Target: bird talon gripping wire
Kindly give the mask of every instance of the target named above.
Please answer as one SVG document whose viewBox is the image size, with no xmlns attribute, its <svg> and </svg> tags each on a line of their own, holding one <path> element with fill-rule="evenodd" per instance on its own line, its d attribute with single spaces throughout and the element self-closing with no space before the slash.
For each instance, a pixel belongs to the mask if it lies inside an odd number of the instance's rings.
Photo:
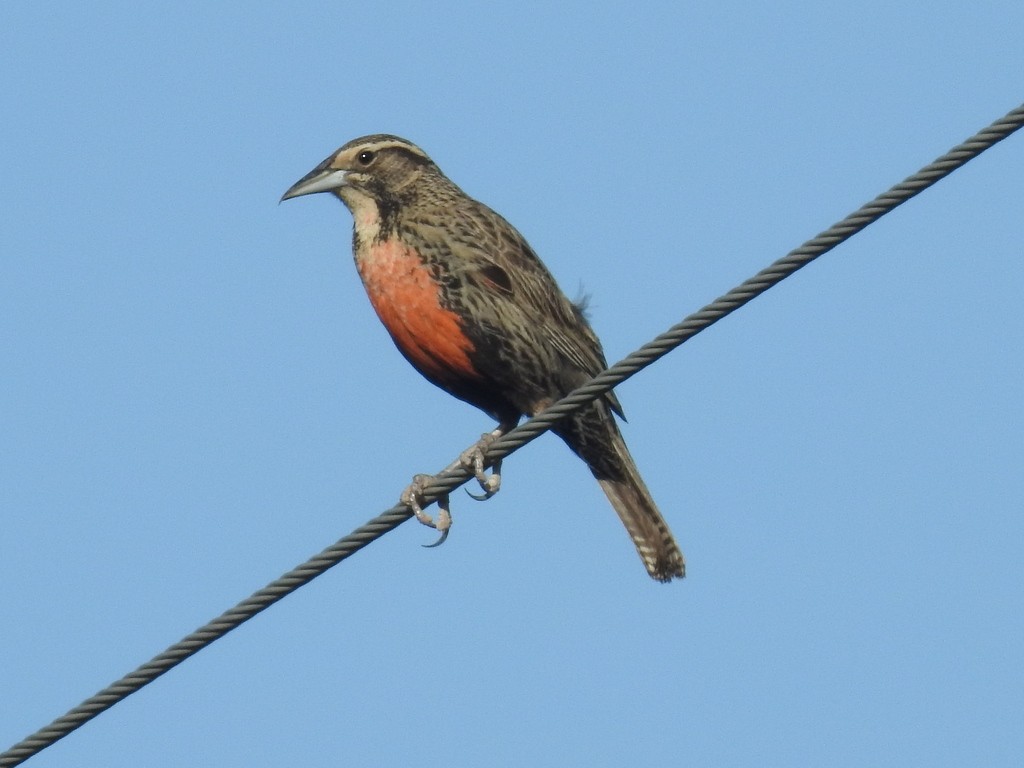
<svg viewBox="0 0 1024 768">
<path fill-rule="evenodd" d="M 437 547 L 445 542 L 451 529 L 452 519 L 450 510 L 448 493 L 439 498 L 437 502 L 439 509 L 436 521 L 431 519 L 420 508 L 420 512 L 429 521 L 424 523 L 440 532 L 440 537 L 433 544 L 421 545 L 425 548 L 432 548 Z"/>
<path fill-rule="evenodd" d="M 467 453 L 463 455 L 460 460 L 465 468 L 473 472 L 475 478 L 483 490 L 483 494 L 476 494 L 465 488 L 466 494 L 476 501 L 486 501 L 496 495 L 500 489 L 501 481 L 501 459 L 497 460 L 493 463 L 491 473 L 487 474 L 484 470 L 483 452 L 478 446 L 469 451 L 471 461 L 466 460 Z"/>
<path fill-rule="evenodd" d="M 471 472 L 483 491 L 483 494 L 475 494 L 466 489 L 466 493 L 476 501 L 485 501 L 493 497 L 500 490 L 501 478 L 501 459 L 494 461 L 492 467 L 492 472 L 488 474 L 485 467 L 486 453 L 492 443 L 506 433 L 512 427 L 507 424 L 503 424 L 491 432 L 483 434 L 478 442 L 462 453 L 459 458 L 459 462 L 466 470 Z"/>
</svg>

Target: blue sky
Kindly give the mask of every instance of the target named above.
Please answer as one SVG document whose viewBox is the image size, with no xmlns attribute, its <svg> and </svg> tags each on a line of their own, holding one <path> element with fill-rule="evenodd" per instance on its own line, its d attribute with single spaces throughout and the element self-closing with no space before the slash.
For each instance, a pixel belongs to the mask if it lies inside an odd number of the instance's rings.
<svg viewBox="0 0 1024 768">
<path fill-rule="evenodd" d="M 516 4 L 247 4 L 7 3 L 0 12 L 0 371 L 0 692 L 0 750 L 16 742 L 393 503 L 412 474 L 442 468 L 491 423 L 484 415 L 429 386 L 399 356 L 371 311 L 350 260 L 348 212 L 325 195 L 277 205 L 281 193 L 341 143 L 368 132 L 397 132 L 422 146 L 458 184 L 505 215 L 525 234 L 571 296 L 586 293 L 609 359 L 617 359 L 1021 103 L 1023 8 L 1006 3 L 810 3 Z M 1024 619 L 1020 554 L 1024 544 L 1024 341 L 1021 188 L 1024 136 L 1014 136 L 621 387 L 627 442 L 688 557 L 689 578 L 665 587 L 650 581 L 592 477 L 556 438 L 545 436 L 506 462 L 504 490 L 486 505 L 455 496 L 455 529 L 443 548 L 426 550 L 430 532 L 410 522 L 36 757 L 30 766 L 325 765 L 1015 765 L 1024 749 Z"/>
</svg>

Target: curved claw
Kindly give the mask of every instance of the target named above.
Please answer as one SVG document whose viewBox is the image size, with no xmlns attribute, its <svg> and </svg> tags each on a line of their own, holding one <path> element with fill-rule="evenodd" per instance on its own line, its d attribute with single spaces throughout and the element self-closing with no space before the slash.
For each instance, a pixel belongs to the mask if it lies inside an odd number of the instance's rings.
<svg viewBox="0 0 1024 768">
<path fill-rule="evenodd" d="M 448 536 L 450 529 L 451 528 L 442 530 L 441 534 L 437 541 L 431 544 L 426 544 L 420 545 L 424 548 L 434 548 L 439 546 L 445 542 Z"/>
<path fill-rule="evenodd" d="M 468 496 L 477 501 L 486 501 L 493 497 L 498 492 L 495 490 L 486 490 L 481 494 L 476 494 L 468 490 L 468 488 L 464 488 L 464 489 Z"/>
</svg>

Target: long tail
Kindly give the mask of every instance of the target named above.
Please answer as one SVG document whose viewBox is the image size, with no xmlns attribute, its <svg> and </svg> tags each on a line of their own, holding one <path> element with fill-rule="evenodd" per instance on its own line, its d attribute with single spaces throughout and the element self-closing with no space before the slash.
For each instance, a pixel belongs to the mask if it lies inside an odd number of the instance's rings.
<svg viewBox="0 0 1024 768">
<path fill-rule="evenodd" d="M 658 581 L 665 582 L 685 576 L 685 560 L 666 522 L 652 498 L 621 435 L 613 416 L 601 405 L 581 418 L 570 420 L 567 429 L 558 431 L 569 445 L 588 465 L 627 530 L 650 576 Z"/>
</svg>

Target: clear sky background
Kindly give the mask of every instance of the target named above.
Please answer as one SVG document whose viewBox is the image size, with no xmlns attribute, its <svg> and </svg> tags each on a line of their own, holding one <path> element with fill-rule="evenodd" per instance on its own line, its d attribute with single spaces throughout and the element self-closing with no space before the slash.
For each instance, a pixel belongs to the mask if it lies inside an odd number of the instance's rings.
<svg viewBox="0 0 1024 768">
<path fill-rule="evenodd" d="M 4 3 L 0 13 L 0 744 L 3 750 L 394 503 L 413 473 L 439 470 L 492 424 L 485 415 L 429 386 L 402 360 L 372 312 L 350 261 L 350 215 L 327 195 L 277 204 L 284 190 L 346 140 L 371 132 L 395 132 L 421 145 L 460 186 L 502 213 L 524 233 L 570 295 L 590 294 L 593 323 L 614 361 L 1024 101 L 1021 3 L 711 2 L 656 4 L 301 3 Z M 667 586 L 652 583 L 593 478 L 557 439 L 547 435 L 506 462 L 504 490 L 486 505 L 455 495 L 455 528 L 445 547 L 423 550 L 433 533 L 409 522 L 33 759 L 30 766 L 645 765 L 1012 766 L 1024 751 L 1024 514 L 1023 135 L 1016 135 L 618 389 L 629 419 L 624 435 L 688 558 L 689 578 Z"/>
</svg>

